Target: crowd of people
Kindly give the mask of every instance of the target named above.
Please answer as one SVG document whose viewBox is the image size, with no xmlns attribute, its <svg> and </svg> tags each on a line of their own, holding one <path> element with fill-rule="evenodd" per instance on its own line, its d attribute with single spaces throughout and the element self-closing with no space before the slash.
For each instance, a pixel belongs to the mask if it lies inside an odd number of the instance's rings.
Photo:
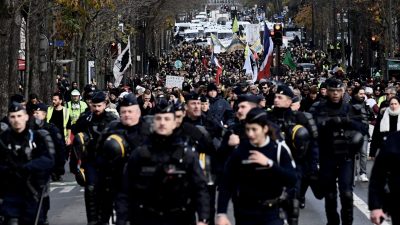
<svg viewBox="0 0 400 225">
<path fill-rule="evenodd" d="M 10 99 L 9 113 L 2 121 L 7 127 L 2 126 L 0 137 L 0 175 L 5 177 L 0 186 L 0 224 L 15 225 L 48 224 L 47 213 L 50 208 L 50 200 L 47 196 L 48 180 L 61 181 L 64 174 L 64 164 L 69 161 L 70 172 L 74 174 L 78 184 L 85 188 L 84 195 L 88 225 L 105 225 L 116 210 L 116 224 L 158 225 L 163 224 L 185 225 L 192 224 L 208 224 L 227 225 L 231 224 L 227 214 L 229 200 L 233 201 L 235 222 L 239 225 L 254 224 L 266 225 L 297 224 L 301 208 L 306 207 L 305 194 L 309 186 L 317 199 L 324 199 L 328 225 L 353 224 L 353 185 L 355 177 L 368 183 L 367 164 L 368 157 L 377 160 L 371 175 L 369 203 L 372 223 L 378 224 L 390 214 L 393 224 L 399 224 L 398 211 L 399 189 L 398 170 L 393 169 L 398 161 L 399 154 L 396 139 L 399 130 L 400 98 L 400 83 L 394 79 L 387 81 L 361 78 L 354 75 L 349 79 L 344 71 L 331 64 L 324 52 L 311 50 L 300 46 L 285 50 L 291 52 L 296 63 L 314 63 L 316 68 L 309 70 L 299 67 L 281 74 L 274 74 L 255 83 L 242 70 L 244 59 L 244 51 L 220 54 L 217 57 L 224 70 L 220 80 L 215 80 L 216 68 L 209 48 L 185 42 L 168 54 L 160 58 L 153 74 L 132 77 L 128 83 L 115 87 L 110 81 L 103 90 L 93 82 L 80 90 L 77 83 L 68 81 L 68 74 L 57 77 L 58 90 L 53 94 L 50 106 L 43 103 L 32 93 L 26 102 L 23 96 L 15 95 Z M 184 76 L 182 88 L 165 86 L 166 75 Z M 386 182 L 393 198 L 384 200 Z M 339 191 L 342 211 L 337 213 L 337 195 Z"/>
</svg>

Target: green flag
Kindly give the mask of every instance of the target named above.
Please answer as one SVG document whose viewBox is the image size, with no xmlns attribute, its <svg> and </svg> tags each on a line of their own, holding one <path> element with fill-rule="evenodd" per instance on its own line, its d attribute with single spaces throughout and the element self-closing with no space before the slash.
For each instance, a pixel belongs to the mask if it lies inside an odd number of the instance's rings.
<svg viewBox="0 0 400 225">
<path fill-rule="evenodd" d="M 232 32 L 234 33 L 238 33 L 239 31 L 239 27 L 238 22 L 236 17 L 235 16 L 232 27 Z"/>
<path fill-rule="evenodd" d="M 288 66 L 291 70 L 295 70 L 296 68 L 297 67 L 295 62 L 294 62 L 290 51 L 287 51 L 284 57 L 283 64 Z"/>
</svg>

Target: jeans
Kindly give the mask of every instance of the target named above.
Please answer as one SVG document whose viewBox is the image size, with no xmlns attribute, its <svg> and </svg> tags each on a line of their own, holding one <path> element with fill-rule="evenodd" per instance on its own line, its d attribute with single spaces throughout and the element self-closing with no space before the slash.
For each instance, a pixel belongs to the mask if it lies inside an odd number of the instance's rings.
<svg viewBox="0 0 400 225">
<path fill-rule="evenodd" d="M 360 168 L 359 173 L 360 175 L 368 173 L 367 172 L 367 158 L 368 140 L 368 135 L 365 135 L 363 141 L 362 150 L 361 148 L 360 155 Z"/>
</svg>

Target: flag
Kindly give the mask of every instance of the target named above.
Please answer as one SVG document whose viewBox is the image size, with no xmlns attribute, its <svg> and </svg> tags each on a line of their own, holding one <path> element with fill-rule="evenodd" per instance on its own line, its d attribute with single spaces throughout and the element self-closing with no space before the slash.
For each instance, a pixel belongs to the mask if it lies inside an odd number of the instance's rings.
<svg viewBox="0 0 400 225">
<path fill-rule="evenodd" d="M 245 74 L 247 75 L 251 74 L 252 76 L 252 82 L 254 83 L 257 79 L 258 72 L 258 68 L 256 60 L 253 53 L 247 44 L 246 49 L 246 53 L 247 51 L 245 62 L 243 69 L 244 71 L 245 69 Z"/>
<path fill-rule="evenodd" d="M 273 51 L 274 46 L 270 35 L 270 31 L 267 25 L 265 23 L 264 25 L 264 42 L 263 44 L 264 48 L 264 52 L 263 54 L 264 58 L 262 63 L 260 67 L 260 71 L 258 73 L 258 80 L 265 78 L 268 78 L 270 75 L 271 74 L 270 69 L 272 61 Z"/>
<path fill-rule="evenodd" d="M 239 31 L 239 27 L 238 22 L 236 17 L 235 16 L 232 26 L 232 32 L 234 33 L 238 33 Z"/>
<path fill-rule="evenodd" d="M 130 38 L 128 38 L 128 42 L 127 45 L 123 51 L 118 56 L 114 63 L 113 70 L 113 74 L 115 79 L 115 83 L 114 84 L 117 88 L 122 80 L 124 72 L 127 70 L 132 63 L 131 59 L 130 42 Z"/>
<path fill-rule="evenodd" d="M 215 77 L 216 81 L 216 85 L 219 85 L 220 81 L 220 77 L 222 74 L 222 66 L 219 62 L 217 58 L 217 57 L 214 56 L 216 55 L 212 55 L 212 63 L 217 67 L 216 78 Z"/>
<path fill-rule="evenodd" d="M 297 66 L 296 65 L 296 64 L 293 59 L 290 51 L 287 51 L 285 54 L 283 62 L 283 64 L 288 66 L 291 70 L 295 70 Z"/>
<path fill-rule="evenodd" d="M 244 70 L 246 75 L 248 74 L 252 74 L 253 76 L 253 73 L 251 65 L 251 59 L 250 55 L 251 53 L 248 45 L 246 45 L 245 54 L 245 61 L 243 69 Z"/>
</svg>

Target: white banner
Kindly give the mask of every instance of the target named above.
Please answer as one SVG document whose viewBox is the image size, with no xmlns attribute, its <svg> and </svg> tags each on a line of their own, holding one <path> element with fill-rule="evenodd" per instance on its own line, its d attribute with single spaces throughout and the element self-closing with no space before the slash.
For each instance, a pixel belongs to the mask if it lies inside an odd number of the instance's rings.
<svg viewBox="0 0 400 225">
<path fill-rule="evenodd" d="M 167 75 L 166 77 L 166 81 L 165 86 L 168 88 L 170 88 L 179 87 L 177 88 L 182 89 L 182 84 L 184 81 L 184 77 L 176 76 L 171 76 Z"/>
<path fill-rule="evenodd" d="M 115 79 L 115 83 L 114 84 L 117 88 L 122 80 L 124 72 L 127 70 L 132 63 L 131 58 L 130 43 L 130 39 L 128 36 L 128 42 L 126 47 L 118 56 L 114 63 L 113 72 L 113 74 Z"/>
<path fill-rule="evenodd" d="M 246 41 L 249 45 L 253 45 L 256 41 L 260 39 L 260 25 L 258 24 L 248 24 L 246 27 Z"/>
</svg>

